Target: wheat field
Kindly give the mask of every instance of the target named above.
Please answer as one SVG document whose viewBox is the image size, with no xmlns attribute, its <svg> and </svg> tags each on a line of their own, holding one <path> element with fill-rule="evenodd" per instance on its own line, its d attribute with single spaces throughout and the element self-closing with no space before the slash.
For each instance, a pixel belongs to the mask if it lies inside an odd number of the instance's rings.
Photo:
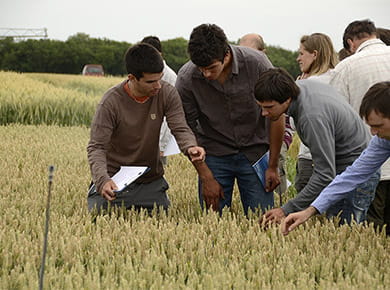
<svg viewBox="0 0 390 290">
<path fill-rule="evenodd" d="M 44 280 L 44 289 L 386 289 L 390 283 L 390 242 L 384 233 L 375 233 L 372 227 L 363 225 L 337 226 L 337 221 L 317 217 L 285 237 L 281 235 L 277 226 L 262 231 L 258 224 L 258 212 L 245 217 L 236 191 L 231 211 L 225 211 L 221 217 L 217 214 L 202 212 L 197 199 L 197 176 L 189 161 L 182 155 L 172 156 L 166 169 L 166 178 L 170 184 L 169 195 L 172 205 L 168 213 L 154 213 L 150 218 L 146 213 L 118 212 L 110 215 L 94 216 L 87 211 L 86 192 L 91 178 L 86 156 L 86 146 L 89 135 L 88 126 L 83 123 L 76 125 L 65 125 L 53 120 L 47 124 L 43 121 L 31 124 L 15 121 L 0 126 L 0 159 L 2 165 L 0 169 L 0 232 L 0 289 L 29 289 L 38 287 L 45 219 L 45 211 L 48 188 L 48 165 L 55 165 L 52 192 L 49 235 Z M 81 93 L 81 104 L 91 102 L 91 107 L 96 106 L 101 92 L 115 83 L 116 79 L 100 80 L 71 76 L 4 73 L 0 71 L 0 80 L 9 76 L 8 87 L 4 89 L 4 81 L 0 86 L 0 104 L 3 104 L 5 90 L 12 93 L 13 76 L 16 82 L 22 77 L 33 92 L 51 92 L 37 96 L 43 103 L 51 98 L 57 102 L 63 95 L 50 95 L 57 90 L 68 90 L 71 95 Z M 95 81 L 96 86 L 92 93 L 82 93 L 79 87 L 93 87 Z M 15 103 L 22 102 L 17 90 L 13 96 Z M 28 89 L 22 82 L 14 90 Z M 84 85 L 69 85 L 70 79 L 74 82 Z M 62 106 L 51 110 L 61 111 Z M 38 106 L 40 102 L 34 102 L 32 106 Z M 36 97 L 32 93 L 31 102 Z"/>
<path fill-rule="evenodd" d="M 93 116 L 96 105 L 106 90 L 110 87 L 119 82 L 120 78 L 109 77 L 105 78 L 84 77 L 76 75 L 44 74 L 39 73 L 31 74 L 23 74 L 11 72 L 0 72 L 0 79 L 1 83 L 0 90 L 0 124 L 7 124 L 14 123 L 38 125 L 39 124 L 72 126 L 75 125 L 89 125 Z"/>
</svg>

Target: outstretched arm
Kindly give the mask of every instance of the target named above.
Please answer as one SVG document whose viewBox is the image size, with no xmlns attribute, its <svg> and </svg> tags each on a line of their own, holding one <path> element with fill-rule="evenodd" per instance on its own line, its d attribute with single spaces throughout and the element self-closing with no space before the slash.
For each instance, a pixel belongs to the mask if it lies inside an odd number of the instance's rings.
<svg viewBox="0 0 390 290">
<path fill-rule="evenodd" d="M 290 214 L 283 220 L 282 219 L 281 227 L 281 231 L 283 235 L 286 235 L 294 229 L 301 224 L 305 222 L 312 216 L 316 214 L 317 214 L 317 210 L 313 207 L 311 206 L 306 209 L 305 210 Z"/>
<path fill-rule="evenodd" d="M 110 141 L 113 129 L 115 125 L 115 118 L 109 109 L 104 106 L 103 104 L 99 104 L 93 120 L 91 125 L 91 129 L 90 138 L 87 148 L 88 155 L 88 159 L 92 176 L 93 181 L 96 187 L 96 191 L 103 195 L 106 199 L 106 196 L 102 194 L 103 185 L 104 185 L 111 180 L 109 175 L 107 171 L 107 166 L 106 153 L 108 145 Z"/>
<path fill-rule="evenodd" d="M 314 167 L 313 173 L 307 185 L 299 192 L 295 198 L 291 199 L 282 207 L 285 213 L 288 214 L 306 209 L 317 197 L 324 188 L 333 180 L 336 175 L 336 168 L 335 135 L 334 128 L 331 121 L 324 117 L 308 114 L 300 119 L 300 131 L 298 130 L 302 141 L 306 141 L 305 143 L 311 151 Z"/>
</svg>

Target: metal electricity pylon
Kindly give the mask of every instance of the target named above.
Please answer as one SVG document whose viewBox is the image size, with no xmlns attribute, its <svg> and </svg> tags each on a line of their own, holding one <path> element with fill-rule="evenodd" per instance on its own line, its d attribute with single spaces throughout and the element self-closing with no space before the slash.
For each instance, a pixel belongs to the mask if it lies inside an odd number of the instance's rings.
<svg viewBox="0 0 390 290">
<path fill-rule="evenodd" d="M 47 38 L 48 36 L 47 32 L 47 28 L 32 29 L 24 28 L 0 28 L 0 39 L 10 37 L 16 40 L 24 40 L 30 38 Z"/>
</svg>

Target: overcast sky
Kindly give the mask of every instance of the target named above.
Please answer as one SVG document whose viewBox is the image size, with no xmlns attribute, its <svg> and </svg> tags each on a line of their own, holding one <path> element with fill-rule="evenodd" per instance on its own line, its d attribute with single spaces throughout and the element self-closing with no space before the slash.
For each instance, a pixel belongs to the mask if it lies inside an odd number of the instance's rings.
<svg viewBox="0 0 390 290">
<path fill-rule="evenodd" d="M 93 0 L 0 0 L 0 28 L 47 28 L 49 39 L 65 40 L 80 31 L 94 37 L 134 43 L 149 35 L 155 35 L 164 40 L 180 37 L 188 39 L 193 27 L 203 23 L 214 23 L 221 27 L 225 32 L 229 40 L 236 41 L 245 33 L 254 32 L 261 34 L 267 44 L 280 46 L 287 49 L 296 50 L 301 36 L 305 34 L 320 32 L 328 34 L 332 38 L 336 51 L 342 47 L 342 35 L 345 28 L 351 21 L 369 18 L 379 27 L 390 28 L 390 0 L 325 0 L 321 1 L 295 0 L 270 0 L 264 1 L 256 0 Z"/>
</svg>

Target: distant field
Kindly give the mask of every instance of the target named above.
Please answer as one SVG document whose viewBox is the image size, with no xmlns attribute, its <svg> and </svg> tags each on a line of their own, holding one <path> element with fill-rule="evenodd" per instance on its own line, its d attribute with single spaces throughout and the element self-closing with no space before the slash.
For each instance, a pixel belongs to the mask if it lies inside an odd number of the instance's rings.
<svg viewBox="0 0 390 290">
<path fill-rule="evenodd" d="M 0 112 L 5 102 L 24 108 L 21 103 L 28 99 L 27 103 L 53 110 L 50 120 L 43 117 L 39 125 L 26 125 L 16 121 L 0 127 L 0 158 L 2 166 L 0 170 L 0 289 L 29 289 L 37 287 L 43 238 L 47 192 L 47 167 L 52 164 L 56 167 L 52 191 L 51 220 L 45 276 L 45 289 L 387 289 L 390 284 L 390 240 L 382 233 L 377 235 L 372 228 L 359 225 L 337 227 L 335 222 L 318 217 L 284 238 L 276 226 L 262 232 L 258 225 L 258 213 L 245 218 L 236 191 L 231 211 L 225 211 L 221 218 L 212 213 L 208 214 L 200 210 L 197 199 L 197 179 L 195 171 L 183 154 L 170 157 L 166 173 L 170 188 L 168 192 L 172 205 L 169 214 L 150 217 L 132 212 L 94 218 L 87 212 L 86 193 L 91 177 L 85 153 L 89 135 L 88 125 L 82 122 L 76 125 L 71 124 L 80 118 L 66 124 L 59 124 L 65 114 L 60 111 L 67 103 L 60 98 L 74 100 L 74 108 L 88 104 L 93 112 L 102 93 L 121 79 L 94 79 L 77 76 L 0 73 Z M 6 93 L 14 96 L 5 99 Z"/>
<path fill-rule="evenodd" d="M 52 124 L 69 126 L 80 125 L 84 125 L 89 126 L 97 104 L 105 91 L 122 80 L 121 78 L 107 77 L 103 78 L 74 75 L 46 74 L 37 74 L 29 73 L 22 74 L 10 72 L 0 72 L 0 125 L 13 123 L 28 124 Z"/>
</svg>

